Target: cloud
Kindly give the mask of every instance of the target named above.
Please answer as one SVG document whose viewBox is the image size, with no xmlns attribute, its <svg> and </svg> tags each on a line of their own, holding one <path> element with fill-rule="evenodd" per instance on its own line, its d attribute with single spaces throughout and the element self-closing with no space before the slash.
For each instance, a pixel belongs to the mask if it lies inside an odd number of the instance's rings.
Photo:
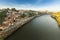
<svg viewBox="0 0 60 40">
<path fill-rule="evenodd" d="M 49 3 L 48 2 L 44 2 L 47 4 L 39 3 L 43 1 L 41 0 L 36 0 L 36 3 L 34 4 L 28 3 L 30 4 L 26 4 L 22 3 L 24 4 L 19 4 L 11 2 L 8 3 L 7 1 L 7 3 L 3 2 L 5 3 L 1 2 L 0 4 L 0 8 L 11 8 L 22 9 L 27 10 L 25 9 L 30 10 L 28 9 L 33 10 L 41 10 L 39 11 L 44 10 L 55 11 L 59 11 L 60 9 L 60 0 L 54 0 Z"/>
</svg>

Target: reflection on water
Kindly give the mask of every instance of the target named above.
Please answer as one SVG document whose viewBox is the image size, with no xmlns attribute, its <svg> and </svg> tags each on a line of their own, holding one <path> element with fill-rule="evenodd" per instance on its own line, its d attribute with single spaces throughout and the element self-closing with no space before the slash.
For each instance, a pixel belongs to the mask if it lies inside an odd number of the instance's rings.
<svg viewBox="0 0 60 40">
<path fill-rule="evenodd" d="M 25 25 L 25 26 L 18 30 L 18 31 L 8 38 L 6 39 L 9 40 L 60 40 L 59 36 L 60 38 L 60 31 L 57 23 L 54 19 L 49 16 L 51 15 L 44 15 L 39 17 L 38 17 L 33 20 L 29 23 Z"/>
</svg>

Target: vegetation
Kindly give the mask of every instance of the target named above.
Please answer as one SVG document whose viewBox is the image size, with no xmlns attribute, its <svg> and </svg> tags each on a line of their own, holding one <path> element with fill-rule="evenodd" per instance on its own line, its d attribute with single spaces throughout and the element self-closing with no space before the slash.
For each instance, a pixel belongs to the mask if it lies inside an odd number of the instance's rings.
<svg viewBox="0 0 60 40">
<path fill-rule="evenodd" d="M 35 11 L 29 10 L 30 11 L 25 11 L 21 16 L 22 18 L 27 17 L 31 17 L 35 15 Z"/>
<path fill-rule="evenodd" d="M 18 11 L 14 8 L 10 9 L 13 11 Z"/>
<path fill-rule="evenodd" d="M 7 10 L 0 12 L 0 23 L 1 25 L 3 21 L 6 16 L 6 14 Z"/>
<path fill-rule="evenodd" d="M 22 19 L 23 18 L 27 16 L 24 14 L 21 15 Z"/>
<path fill-rule="evenodd" d="M 35 11 L 30 10 L 28 11 L 29 17 L 30 17 L 35 15 Z"/>
<path fill-rule="evenodd" d="M 54 18 L 55 18 L 59 26 L 60 26 L 60 12 L 55 12 L 57 13 L 53 13 L 52 16 Z"/>
</svg>

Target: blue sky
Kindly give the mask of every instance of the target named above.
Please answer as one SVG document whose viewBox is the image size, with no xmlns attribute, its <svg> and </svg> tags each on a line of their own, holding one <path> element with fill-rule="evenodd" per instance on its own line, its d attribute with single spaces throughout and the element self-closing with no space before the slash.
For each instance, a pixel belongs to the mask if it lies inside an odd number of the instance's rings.
<svg viewBox="0 0 60 40">
<path fill-rule="evenodd" d="M 60 10 L 60 0 L 0 0 L 0 8 L 13 8 L 13 7 L 17 9 L 26 9 L 39 10 L 46 10 L 55 11 Z"/>
</svg>

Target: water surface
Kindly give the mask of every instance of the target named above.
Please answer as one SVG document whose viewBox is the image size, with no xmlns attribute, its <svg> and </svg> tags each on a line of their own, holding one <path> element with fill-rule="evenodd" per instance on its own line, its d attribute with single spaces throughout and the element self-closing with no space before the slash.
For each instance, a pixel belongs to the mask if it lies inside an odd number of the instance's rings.
<svg viewBox="0 0 60 40">
<path fill-rule="evenodd" d="M 39 17 L 38 17 L 32 20 L 32 21 L 25 25 L 15 33 L 6 39 L 7 40 L 60 40 L 60 28 L 59 28 L 57 23 L 54 19 L 49 16 L 51 15 L 44 15 Z"/>
</svg>

